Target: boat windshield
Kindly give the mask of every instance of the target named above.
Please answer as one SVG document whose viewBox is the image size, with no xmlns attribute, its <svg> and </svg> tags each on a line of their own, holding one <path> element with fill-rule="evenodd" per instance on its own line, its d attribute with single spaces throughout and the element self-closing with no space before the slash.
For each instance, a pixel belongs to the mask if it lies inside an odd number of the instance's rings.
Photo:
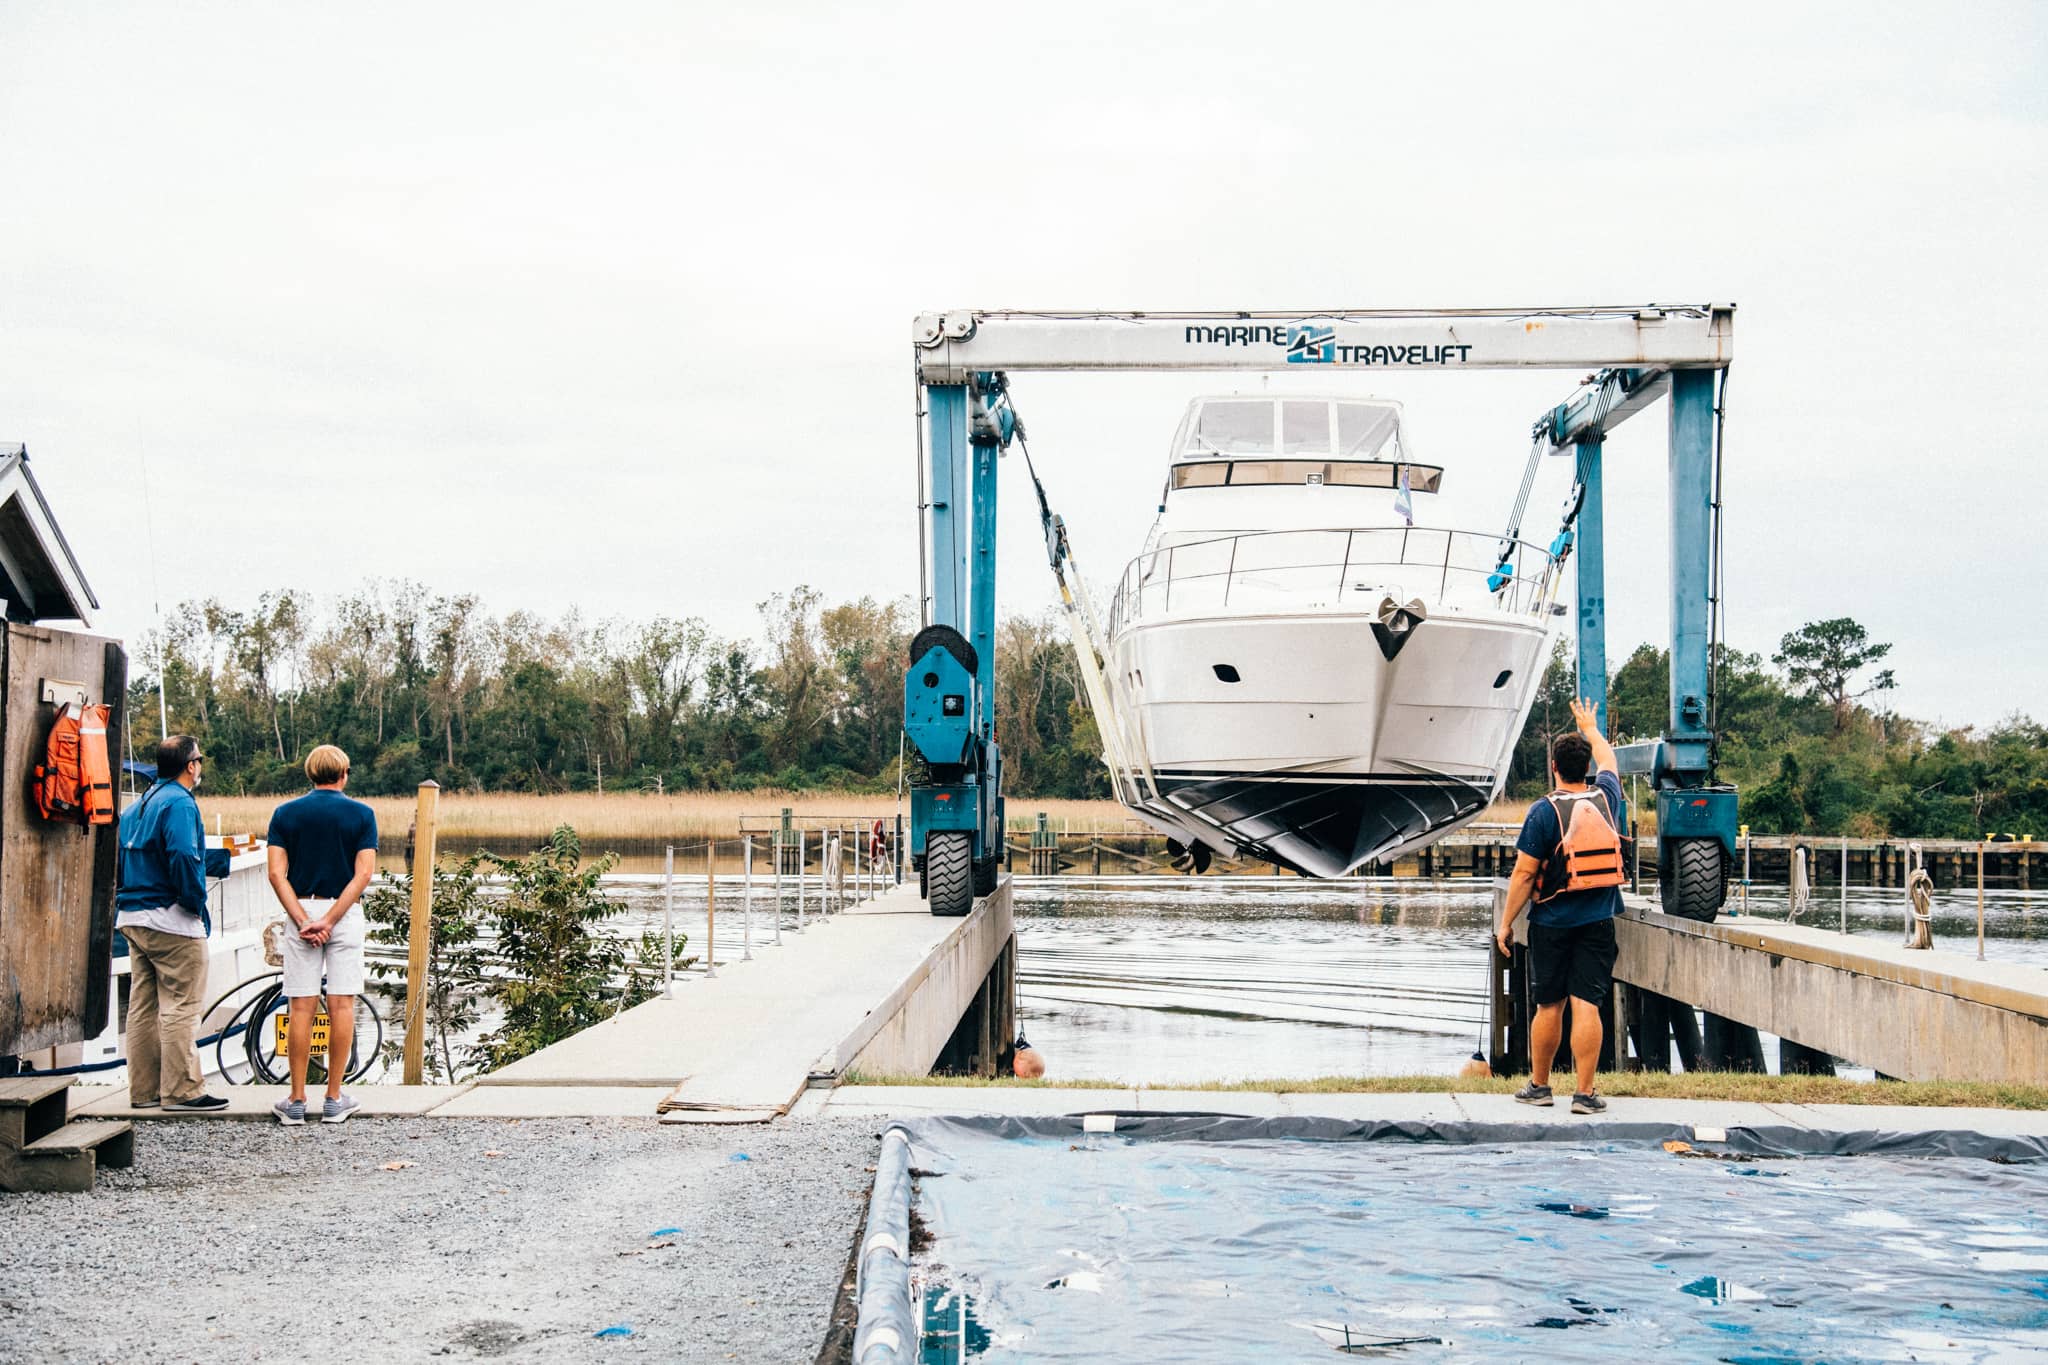
<svg viewBox="0 0 2048 1365">
<path fill-rule="evenodd" d="M 1173 489 L 1289 485 L 1318 485 L 1386 489 L 1399 487 L 1404 473 L 1411 493 L 1434 493 L 1440 490 L 1441 467 L 1386 461 L 1318 461 L 1287 459 L 1245 460 L 1206 459 L 1172 466 Z"/>
<path fill-rule="evenodd" d="M 1197 399 L 1191 406 L 1175 444 L 1174 458 L 1258 456 L 1316 456 L 1357 461 L 1374 459 L 1391 443 L 1400 448 L 1400 407 L 1389 401 L 1307 397 L 1234 397 Z"/>
</svg>

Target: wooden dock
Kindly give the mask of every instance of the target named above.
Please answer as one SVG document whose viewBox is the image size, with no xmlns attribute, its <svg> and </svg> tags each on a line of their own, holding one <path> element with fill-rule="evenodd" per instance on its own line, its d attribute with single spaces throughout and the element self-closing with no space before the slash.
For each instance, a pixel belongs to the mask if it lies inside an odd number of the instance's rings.
<svg viewBox="0 0 2048 1365">
<path fill-rule="evenodd" d="M 1711 924 L 1663 914 L 1651 900 L 1630 894 L 1617 924 L 1616 990 L 1601 1010 L 1606 1028 L 1602 1068 L 1668 1070 L 1674 1040 L 1691 1070 L 1697 1053 L 1706 1069 L 1761 1069 L 1755 1038 L 1747 1035 L 1750 1057 L 1719 1056 L 1691 1011 L 1700 1011 L 1707 1025 L 1768 1032 L 1823 1063 L 1834 1057 L 1894 1078 L 2048 1085 L 2048 969 L 1935 949 L 1910 949 L 1893 942 L 1753 916 L 1725 914 Z M 1508 959 L 1492 956 L 1491 1052 L 1513 1071 L 1528 1066 L 1529 1014 L 1525 919 L 1518 921 L 1515 953 Z M 1506 883 L 1494 885 L 1496 920 L 1505 901 Z"/>
</svg>

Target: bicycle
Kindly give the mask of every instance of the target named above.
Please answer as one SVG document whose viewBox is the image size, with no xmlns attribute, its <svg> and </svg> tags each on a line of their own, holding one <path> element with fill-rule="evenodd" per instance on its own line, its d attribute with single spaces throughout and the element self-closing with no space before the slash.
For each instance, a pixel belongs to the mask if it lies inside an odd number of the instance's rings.
<svg viewBox="0 0 2048 1365">
<path fill-rule="evenodd" d="M 285 1044 L 289 1003 L 282 991 L 282 970 L 274 970 L 244 980 L 217 999 L 216 1006 L 261 981 L 273 982 L 238 1009 L 216 1038 L 216 1061 L 221 1077 L 229 1077 L 227 1049 L 230 1038 L 241 1035 L 243 1059 L 251 1072 L 246 1084 L 280 1084 L 289 1082 L 289 1065 Z M 381 1056 L 384 1038 L 383 1020 L 366 993 L 355 997 L 353 1037 L 345 1081 L 360 1081 Z M 308 1082 L 325 1083 L 326 1049 L 317 1045 L 309 1063 Z M 317 1006 L 316 1022 L 329 1016 L 324 989 Z"/>
</svg>

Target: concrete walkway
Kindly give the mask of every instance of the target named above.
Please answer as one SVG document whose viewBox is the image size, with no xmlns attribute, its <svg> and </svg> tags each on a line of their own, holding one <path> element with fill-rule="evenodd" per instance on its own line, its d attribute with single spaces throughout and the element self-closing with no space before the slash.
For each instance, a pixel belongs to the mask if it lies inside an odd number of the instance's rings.
<svg viewBox="0 0 2048 1365">
<path fill-rule="evenodd" d="M 656 998 L 478 1079 L 476 1091 L 449 1104 L 447 1112 L 502 1115 L 575 1112 L 617 1114 L 627 1097 L 600 1092 L 632 1091 L 647 1103 L 633 1112 L 663 1111 L 710 1121 L 763 1121 L 784 1113 L 815 1076 L 837 1078 L 872 1042 L 931 1065 L 1011 930 L 1007 885 L 962 918 L 933 918 L 914 885 L 904 885 L 853 909 L 811 920 L 803 934 L 785 931 L 782 945 L 756 944 L 753 961 L 725 962 L 714 977 L 677 982 L 672 998 Z M 587 1098 L 523 1097 L 501 1093 L 531 1087 L 587 1092 Z"/>
<path fill-rule="evenodd" d="M 1610 1099 L 1608 1113 L 1596 1119 L 1572 1115 L 1564 1102 L 1547 1109 L 1522 1105 L 1503 1094 L 1347 1094 L 931 1086 L 845 1086 L 809 1093 L 794 1112 L 879 1119 L 954 1115 L 1055 1116 L 1092 1112 L 1195 1113 L 1266 1117 L 1322 1117 L 1353 1121 L 1373 1120 L 1583 1126 L 1591 1122 L 1658 1123 L 1707 1129 L 1789 1127 L 1818 1132 L 1896 1132 L 1971 1131 L 1988 1136 L 2048 1137 L 2048 1111 L 1963 1108 L 1772 1104 L 1706 1100 Z"/>
</svg>

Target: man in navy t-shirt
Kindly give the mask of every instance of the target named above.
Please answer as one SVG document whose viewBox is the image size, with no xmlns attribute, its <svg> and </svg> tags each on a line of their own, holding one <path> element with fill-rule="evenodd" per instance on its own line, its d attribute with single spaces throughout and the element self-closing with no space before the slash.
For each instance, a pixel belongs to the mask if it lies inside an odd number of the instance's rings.
<svg viewBox="0 0 2048 1365">
<path fill-rule="evenodd" d="M 1548 797 L 1532 805 L 1517 841 L 1517 859 L 1497 940 L 1505 956 L 1514 920 L 1533 902 L 1529 939 L 1535 1015 L 1531 1025 L 1532 1081 L 1514 1096 L 1524 1104 L 1551 1105 L 1550 1069 L 1562 1038 L 1565 1000 L 1572 1001 L 1572 1050 L 1577 1072 L 1573 1113 L 1600 1113 L 1607 1107 L 1593 1087 L 1604 1036 L 1599 1008 L 1609 993 L 1617 949 L 1612 920 L 1623 911 L 1619 885 L 1558 891 L 1538 899 L 1545 890 L 1545 870 L 1564 839 L 1557 808 L 1576 794 L 1598 792 L 1594 812 L 1604 816 L 1614 841 L 1611 864 L 1601 852 L 1590 860 L 1619 872 L 1623 803 L 1614 750 L 1599 730 L 1596 713 L 1585 699 L 1574 699 L 1571 708 L 1578 730 L 1558 737 L 1551 746 L 1550 765 L 1556 801 Z"/>
<path fill-rule="evenodd" d="M 330 1024 L 326 1092 L 321 1121 L 332 1125 L 347 1121 L 357 1103 L 341 1091 L 353 1041 L 354 997 L 363 991 L 365 918 L 358 899 L 374 876 L 378 837 L 373 809 L 344 795 L 349 772 L 349 757 L 337 746 L 321 745 L 310 754 L 304 767 L 315 789 L 275 810 L 268 829 L 268 876 L 274 892 L 291 921 L 292 931 L 282 936 L 283 992 L 289 1001 L 288 1049 L 291 1093 L 272 1107 L 279 1121 L 291 1127 L 305 1123 L 306 1085 L 317 1002 L 325 990 Z"/>
</svg>

